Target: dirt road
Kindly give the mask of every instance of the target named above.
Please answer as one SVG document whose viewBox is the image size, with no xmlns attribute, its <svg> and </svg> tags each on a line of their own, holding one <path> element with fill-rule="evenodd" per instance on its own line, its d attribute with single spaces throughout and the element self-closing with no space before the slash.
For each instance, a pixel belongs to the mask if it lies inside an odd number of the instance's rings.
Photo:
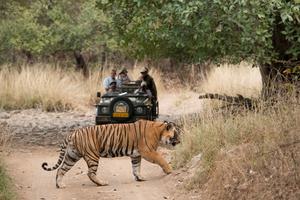
<svg viewBox="0 0 300 200">
<path fill-rule="evenodd" d="M 86 174 L 87 167 L 84 161 L 80 160 L 66 175 L 64 181 L 66 185 L 66 189 L 57 189 L 55 186 L 55 179 L 56 171 L 49 172 L 45 171 L 41 168 L 41 163 L 45 161 L 51 165 L 56 163 L 58 156 L 58 152 L 53 148 L 48 149 L 40 147 L 36 147 L 29 149 L 13 150 L 5 156 L 5 161 L 7 165 L 7 169 L 15 184 L 18 195 L 18 199 L 25 200 L 79 200 L 83 199 L 90 200 L 98 199 L 105 200 L 146 200 L 175 199 L 172 195 L 172 190 L 173 184 L 169 185 L 170 179 L 170 175 L 166 176 L 159 166 L 155 165 L 143 160 L 141 172 L 144 177 L 147 181 L 141 182 L 136 182 L 133 178 L 130 159 L 125 157 L 121 158 L 101 159 L 98 171 L 98 176 L 109 182 L 109 186 L 99 187 L 95 186 L 88 178 Z"/>
<path fill-rule="evenodd" d="M 64 180 L 67 187 L 64 189 L 56 189 L 55 184 L 56 171 L 50 172 L 45 171 L 41 168 L 41 164 L 46 161 L 52 166 L 56 163 L 58 156 L 57 148 L 51 147 L 39 147 L 42 146 L 58 146 L 67 133 L 80 127 L 91 125 L 94 123 L 94 109 L 83 112 L 76 111 L 60 113 L 47 113 L 40 110 L 31 109 L 22 111 L 0 112 L 0 123 L 3 123 L 8 129 L 8 133 L 13 135 L 13 147 L 4 157 L 10 177 L 13 179 L 19 199 L 24 200 L 86 200 L 101 199 L 117 200 L 115 199 L 131 200 L 188 199 L 192 198 L 180 198 L 176 197 L 174 192 L 177 182 L 172 174 L 167 176 L 163 172 L 160 167 L 143 160 L 142 163 L 141 174 L 148 181 L 142 182 L 137 182 L 133 179 L 130 158 L 101 159 L 98 171 L 98 176 L 109 182 L 109 186 L 101 187 L 97 187 L 87 178 L 87 166 L 83 160 L 79 161 L 66 175 Z M 195 93 L 188 92 L 183 94 L 170 94 L 162 95 L 160 100 L 161 104 L 160 110 L 164 120 L 176 116 L 195 112 L 202 107 Z M 23 145 L 30 146 L 25 148 L 24 149 Z"/>
</svg>

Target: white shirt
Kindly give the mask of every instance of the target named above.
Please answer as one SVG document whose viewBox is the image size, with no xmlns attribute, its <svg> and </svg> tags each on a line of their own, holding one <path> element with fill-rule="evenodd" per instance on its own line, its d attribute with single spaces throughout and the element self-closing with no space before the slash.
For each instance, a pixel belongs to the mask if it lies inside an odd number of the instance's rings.
<svg viewBox="0 0 300 200">
<path fill-rule="evenodd" d="M 121 84 L 128 82 L 132 81 L 131 80 L 128 75 L 124 76 L 119 75 L 118 77 L 118 81 L 119 80 Z"/>
<path fill-rule="evenodd" d="M 121 83 L 120 80 L 115 79 L 117 78 L 113 79 L 110 75 L 109 77 L 106 77 L 103 82 L 103 85 L 106 90 L 109 89 L 111 83 L 114 81 L 117 83 L 117 87 L 120 87 Z"/>
</svg>

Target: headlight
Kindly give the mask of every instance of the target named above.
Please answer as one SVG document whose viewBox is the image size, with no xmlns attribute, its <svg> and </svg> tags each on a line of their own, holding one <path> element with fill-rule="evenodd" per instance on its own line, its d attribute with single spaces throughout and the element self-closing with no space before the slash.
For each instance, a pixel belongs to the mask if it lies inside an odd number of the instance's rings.
<svg viewBox="0 0 300 200">
<path fill-rule="evenodd" d="M 142 107 L 137 107 L 136 110 L 137 115 L 138 114 L 142 114 L 144 110 Z"/>
<path fill-rule="evenodd" d="M 107 107 L 102 107 L 101 109 L 101 113 L 107 114 L 108 112 L 109 114 L 109 108 Z"/>
</svg>

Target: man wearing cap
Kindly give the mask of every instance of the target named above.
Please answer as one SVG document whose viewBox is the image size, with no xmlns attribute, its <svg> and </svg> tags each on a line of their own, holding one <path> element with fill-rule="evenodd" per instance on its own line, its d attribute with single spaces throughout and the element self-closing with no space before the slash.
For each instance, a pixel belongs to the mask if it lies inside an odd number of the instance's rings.
<svg viewBox="0 0 300 200">
<path fill-rule="evenodd" d="M 112 81 L 110 84 L 109 90 L 106 92 L 111 93 L 117 92 L 117 82 L 116 81 Z"/>
<path fill-rule="evenodd" d="M 105 78 L 103 82 L 103 85 L 106 92 L 107 92 L 111 89 L 112 85 L 111 83 L 114 82 L 116 82 L 116 87 L 119 87 L 120 85 L 120 81 L 116 79 L 116 74 L 117 74 L 115 69 L 112 69 L 111 74 L 111 75 Z"/>
<path fill-rule="evenodd" d="M 147 89 L 149 89 L 152 95 L 153 100 L 156 101 L 157 101 L 157 92 L 156 85 L 153 78 L 147 73 L 149 72 L 148 68 L 145 67 L 140 71 L 141 75 L 141 80 L 145 82 L 146 84 Z"/>
<path fill-rule="evenodd" d="M 118 77 L 118 81 L 119 79 L 121 86 L 123 83 L 127 83 L 131 81 L 128 75 L 128 72 L 126 68 L 123 68 L 119 74 Z"/>
</svg>

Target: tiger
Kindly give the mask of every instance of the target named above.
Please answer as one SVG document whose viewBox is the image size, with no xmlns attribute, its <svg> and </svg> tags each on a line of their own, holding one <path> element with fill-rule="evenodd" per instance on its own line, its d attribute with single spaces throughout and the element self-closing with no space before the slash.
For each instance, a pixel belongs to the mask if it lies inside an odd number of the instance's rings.
<svg viewBox="0 0 300 200">
<path fill-rule="evenodd" d="M 83 158 L 87 164 L 88 168 L 88 172 L 87 174 L 90 180 L 98 186 L 104 186 L 109 184 L 105 181 L 97 178 L 96 175 L 98 167 L 98 162 L 101 157 L 116 157 L 129 156 L 131 159 L 133 175 L 136 181 L 144 181 L 144 178 L 140 175 L 141 161 L 142 158 L 152 163 L 156 163 L 163 169 L 164 173 L 169 174 L 172 172 L 172 168 L 166 161 L 157 151 L 158 146 L 161 144 L 170 146 L 174 146 L 180 142 L 179 137 L 179 129 L 176 128 L 176 124 L 172 122 L 166 122 L 142 120 L 139 120 L 133 123 L 121 124 L 110 124 L 90 126 L 78 129 L 66 136 L 61 146 L 59 158 L 54 167 L 48 167 L 47 161 L 42 164 L 42 168 L 47 171 L 52 171 L 57 169 L 56 180 L 56 188 L 64 188 L 65 186 L 62 180 L 64 175 L 73 167 L 76 162 Z"/>
</svg>

